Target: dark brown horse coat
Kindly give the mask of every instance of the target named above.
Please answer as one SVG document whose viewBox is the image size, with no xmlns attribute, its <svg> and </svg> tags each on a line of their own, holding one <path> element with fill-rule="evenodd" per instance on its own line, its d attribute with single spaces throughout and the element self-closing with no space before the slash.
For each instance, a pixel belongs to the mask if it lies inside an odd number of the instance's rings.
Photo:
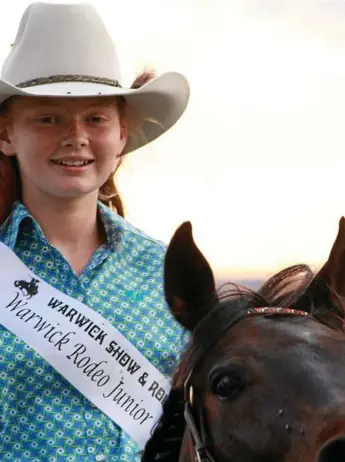
<svg viewBox="0 0 345 462">
<path fill-rule="evenodd" d="M 345 462 L 345 444 L 342 438 L 345 434 L 345 337 L 344 333 L 345 257 L 345 220 L 341 218 L 339 232 L 327 262 L 315 277 L 306 265 L 299 265 L 286 269 L 274 276 L 256 292 L 233 286 L 228 290 L 217 294 L 211 268 L 193 241 L 190 223 L 186 223 L 177 230 L 168 248 L 165 264 L 165 293 L 169 308 L 179 323 L 191 332 L 191 341 L 175 374 L 173 389 L 165 405 L 162 418 L 144 453 L 143 462 L 166 461 L 195 462 L 195 441 L 185 424 L 183 416 L 184 399 L 182 387 L 192 370 L 190 381 L 194 394 L 191 410 L 198 431 L 202 434 L 204 429 L 207 454 L 217 462 Z M 307 312 L 309 316 L 283 315 L 266 315 L 248 316 L 250 309 L 262 307 L 288 307 Z"/>
</svg>

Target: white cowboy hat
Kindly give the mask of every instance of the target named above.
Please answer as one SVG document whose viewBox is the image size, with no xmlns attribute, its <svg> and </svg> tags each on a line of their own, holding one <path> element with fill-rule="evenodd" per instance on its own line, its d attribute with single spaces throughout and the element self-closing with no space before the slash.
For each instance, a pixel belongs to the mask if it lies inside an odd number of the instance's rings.
<svg viewBox="0 0 345 462">
<path fill-rule="evenodd" d="M 142 125 L 144 136 L 129 138 L 126 148 L 126 153 L 135 150 L 155 139 L 174 125 L 183 113 L 187 105 L 189 97 L 189 86 L 185 77 L 177 72 L 167 73 L 157 77 L 137 89 L 124 88 L 120 86 L 120 69 L 115 47 L 100 16 L 93 6 L 87 3 L 71 4 L 52 4 L 37 2 L 27 7 L 21 19 L 14 43 L 2 69 L 0 84 L 0 104 L 9 97 L 17 95 L 30 96 L 73 97 L 108 95 L 122 95 L 134 108 L 144 121 Z"/>
</svg>

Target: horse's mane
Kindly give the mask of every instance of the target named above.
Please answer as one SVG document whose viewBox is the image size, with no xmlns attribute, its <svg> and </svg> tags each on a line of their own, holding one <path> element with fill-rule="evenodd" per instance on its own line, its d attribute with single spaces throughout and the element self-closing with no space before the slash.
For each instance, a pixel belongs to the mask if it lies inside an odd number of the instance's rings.
<svg viewBox="0 0 345 462">
<path fill-rule="evenodd" d="M 295 265 L 282 270 L 273 276 L 256 291 L 231 283 L 224 284 L 217 291 L 218 302 L 223 305 L 225 309 L 237 310 L 242 309 L 245 303 L 248 308 L 273 307 L 287 307 L 304 311 L 309 313 L 321 323 L 333 329 L 344 331 L 345 313 L 344 303 L 322 278 L 315 277 L 308 265 Z M 183 390 L 183 385 L 191 368 L 200 352 L 200 345 L 190 342 L 184 353 L 181 361 L 174 375 L 172 389 L 163 406 L 163 413 L 153 434 L 146 446 L 142 458 L 142 462 L 176 462 L 180 451 L 185 425 L 183 413 L 184 409 Z"/>
</svg>

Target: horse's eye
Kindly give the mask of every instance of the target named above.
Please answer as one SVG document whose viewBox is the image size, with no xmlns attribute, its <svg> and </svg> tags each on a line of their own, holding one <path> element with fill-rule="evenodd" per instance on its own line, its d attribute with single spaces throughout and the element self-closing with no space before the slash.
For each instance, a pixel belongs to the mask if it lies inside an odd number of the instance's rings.
<svg viewBox="0 0 345 462">
<path fill-rule="evenodd" d="M 211 388 L 212 392 L 216 395 L 218 399 L 223 401 L 234 398 L 239 395 L 242 391 L 244 387 L 243 382 L 237 377 L 232 377 L 228 375 L 218 376 L 218 377 L 214 379 Z"/>
</svg>

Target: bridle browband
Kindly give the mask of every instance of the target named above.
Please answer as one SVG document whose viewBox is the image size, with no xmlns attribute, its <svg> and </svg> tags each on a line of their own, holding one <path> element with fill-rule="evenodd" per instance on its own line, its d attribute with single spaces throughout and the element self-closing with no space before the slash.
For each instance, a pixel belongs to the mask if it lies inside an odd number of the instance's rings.
<svg viewBox="0 0 345 462">
<path fill-rule="evenodd" d="M 205 423 L 202 410 L 196 413 L 194 409 L 194 390 L 191 381 L 192 377 L 198 369 L 202 361 L 213 346 L 218 342 L 220 338 L 236 324 L 240 321 L 250 316 L 255 316 L 259 315 L 267 317 L 272 316 L 300 316 L 304 317 L 309 316 L 309 313 L 302 311 L 288 308 L 270 307 L 248 309 L 248 307 L 244 307 L 235 313 L 229 315 L 229 310 L 224 309 L 224 305 L 218 303 L 211 311 L 196 327 L 193 332 L 193 338 L 201 347 L 192 367 L 184 384 L 184 416 L 187 428 L 193 439 L 195 455 L 195 462 L 216 462 L 214 458 L 210 453 L 207 446 L 207 439 Z M 216 336 L 212 335 L 212 324 L 222 325 Z M 197 426 L 196 419 L 200 422 Z"/>
</svg>

